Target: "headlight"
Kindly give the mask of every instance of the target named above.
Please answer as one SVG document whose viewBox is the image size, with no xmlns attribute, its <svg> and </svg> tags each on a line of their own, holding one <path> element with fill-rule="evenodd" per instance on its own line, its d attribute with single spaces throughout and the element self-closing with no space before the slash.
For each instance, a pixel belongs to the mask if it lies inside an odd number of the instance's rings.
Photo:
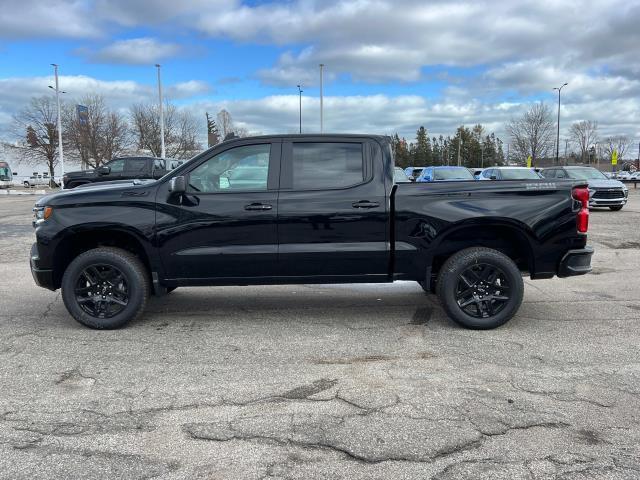
<svg viewBox="0 0 640 480">
<path fill-rule="evenodd" d="M 53 212 L 53 208 L 50 206 L 37 206 L 33 208 L 34 216 L 34 224 L 37 224 L 43 222 L 49 218 Z"/>
</svg>

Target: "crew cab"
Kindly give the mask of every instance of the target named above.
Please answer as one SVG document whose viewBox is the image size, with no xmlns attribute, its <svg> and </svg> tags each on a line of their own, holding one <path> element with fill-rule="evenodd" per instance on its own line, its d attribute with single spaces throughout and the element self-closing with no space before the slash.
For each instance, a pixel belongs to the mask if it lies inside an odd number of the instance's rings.
<svg viewBox="0 0 640 480">
<path fill-rule="evenodd" d="M 132 179 L 158 179 L 165 175 L 167 171 L 182 163 L 181 161 L 152 157 L 122 157 L 114 159 L 95 169 L 83 171 L 74 171 L 65 173 L 63 177 L 63 188 L 68 189 L 72 189 L 78 186 L 92 183 Z"/>
<path fill-rule="evenodd" d="M 422 183 L 394 183 L 394 158 L 388 137 L 363 135 L 285 135 L 232 139 L 200 154 L 157 181 L 114 184 L 59 192 L 39 199 L 34 208 L 35 243 L 30 253 L 31 270 L 36 283 L 51 290 L 62 289 L 62 299 L 72 317 L 92 328 L 117 328 L 141 315 L 150 294 L 163 295 L 178 287 L 191 286 L 417 281 L 427 293 L 437 293 L 448 316 L 463 326 L 479 329 L 494 328 L 507 322 L 517 311 L 523 299 L 523 274 L 533 279 L 579 275 L 589 272 L 593 250 L 587 246 L 588 196 L 586 182 L 537 180 L 492 182 L 462 181 Z"/>
</svg>

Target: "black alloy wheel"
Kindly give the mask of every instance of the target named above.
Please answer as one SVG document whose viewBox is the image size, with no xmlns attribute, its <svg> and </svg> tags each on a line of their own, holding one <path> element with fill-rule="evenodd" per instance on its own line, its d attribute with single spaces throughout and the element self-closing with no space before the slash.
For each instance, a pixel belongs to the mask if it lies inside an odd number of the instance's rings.
<svg viewBox="0 0 640 480">
<path fill-rule="evenodd" d="M 475 264 L 466 269 L 458 275 L 458 282 L 456 290 L 456 300 L 460 309 L 468 315 L 477 318 L 489 318 L 501 312 L 507 305 L 510 298 L 507 277 L 501 269 L 494 265 L 483 263 L 485 264 Z"/>
<path fill-rule="evenodd" d="M 129 303 L 129 288 L 126 280 L 122 272 L 112 265 L 100 264 L 95 264 L 85 267 L 78 277 L 75 287 L 76 301 L 82 310 L 94 318 L 106 319 L 111 318 L 123 311 Z"/>
</svg>

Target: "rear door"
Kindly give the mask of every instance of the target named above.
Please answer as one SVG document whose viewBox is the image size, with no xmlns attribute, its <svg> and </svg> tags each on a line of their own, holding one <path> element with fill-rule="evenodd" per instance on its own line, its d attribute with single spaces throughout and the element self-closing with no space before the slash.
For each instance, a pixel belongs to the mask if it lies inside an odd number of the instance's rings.
<svg viewBox="0 0 640 480">
<path fill-rule="evenodd" d="M 351 277 L 354 281 L 386 279 L 389 263 L 388 208 L 381 146 L 377 142 L 367 139 L 337 137 L 333 142 L 324 136 L 322 140 L 288 141 L 283 142 L 283 157 L 278 205 L 279 272 L 281 276 L 323 279 Z"/>
</svg>

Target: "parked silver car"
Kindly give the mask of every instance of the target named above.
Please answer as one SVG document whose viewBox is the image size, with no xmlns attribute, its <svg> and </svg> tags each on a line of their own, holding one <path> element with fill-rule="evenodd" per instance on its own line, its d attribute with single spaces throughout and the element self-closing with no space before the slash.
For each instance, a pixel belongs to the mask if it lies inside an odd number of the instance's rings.
<svg viewBox="0 0 640 480">
<path fill-rule="evenodd" d="M 589 203 L 589 207 L 608 207 L 612 210 L 616 211 L 621 210 L 627 202 L 628 193 L 628 189 L 622 182 L 613 179 L 609 179 L 601 172 L 595 168 L 591 167 L 571 166 L 545 168 L 542 172 L 543 176 L 548 179 L 564 179 L 587 180 L 590 194 Z"/>
</svg>

